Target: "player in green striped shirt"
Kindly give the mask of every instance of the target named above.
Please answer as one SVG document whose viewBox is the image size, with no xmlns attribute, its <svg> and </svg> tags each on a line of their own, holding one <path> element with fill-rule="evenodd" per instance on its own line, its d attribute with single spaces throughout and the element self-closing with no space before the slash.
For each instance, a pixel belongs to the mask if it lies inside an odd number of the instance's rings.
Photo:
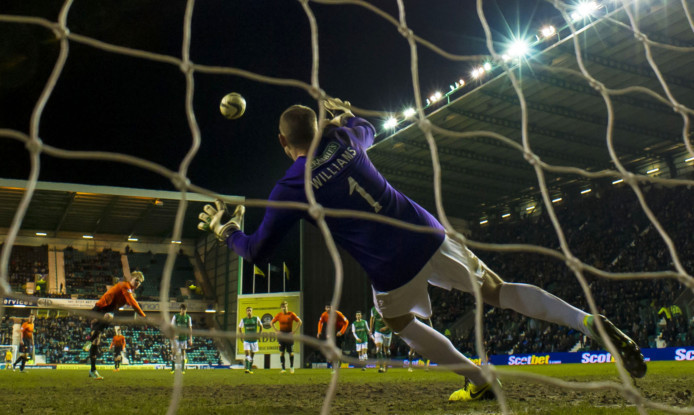
<svg viewBox="0 0 694 415">
<path fill-rule="evenodd" d="M 359 357 L 359 360 L 363 362 L 362 370 L 365 370 L 366 362 L 368 358 L 368 340 L 371 335 L 371 332 L 368 323 L 362 319 L 362 315 L 361 311 L 356 311 L 356 320 L 352 324 L 352 331 L 356 341 L 356 350 Z"/>
<path fill-rule="evenodd" d="M 187 362 L 186 350 L 191 347 L 193 338 L 192 333 L 192 320 L 191 316 L 187 314 L 187 308 L 185 304 L 181 304 L 180 309 L 180 313 L 174 315 L 171 322 L 174 327 L 181 330 L 185 330 L 185 332 L 179 332 L 172 341 L 171 373 L 173 374 L 175 370 L 175 362 L 179 360 L 182 372 L 185 375 L 185 365 Z"/>
<path fill-rule="evenodd" d="M 247 314 L 245 318 L 241 319 L 238 330 L 243 339 L 244 351 L 246 356 L 245 359 L 245 373 L 249 373 L 252 374 L 252 367 L 254 354 L 258 352 L 258 339 L 259 335 L 262 331 L 262 321 L 256 316 L 252 316 L 252 307 L 247 307 L 246 312 Z"/>
<path fill-rule="evenodd" d="M 372 336 L 377 350 L 378 366 L 378 373 L 384 373 L 387 369 L 387 361 L 390 357 L 390 348 L 392 337 L 392 331 L 385 323 L 381 315 L 375 307 L 372 307 L 371 311 L 370 324 L 372 331 Z"/>
</svg>

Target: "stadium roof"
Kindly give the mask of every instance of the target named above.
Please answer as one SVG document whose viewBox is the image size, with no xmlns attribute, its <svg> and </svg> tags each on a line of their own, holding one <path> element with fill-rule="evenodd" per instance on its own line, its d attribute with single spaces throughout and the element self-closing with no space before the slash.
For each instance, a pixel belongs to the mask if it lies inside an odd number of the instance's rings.
<svg viewBox="0 0 694 415">
<path fill-rule="evenodd" d="M 124 242 L 128 236 L 152 243 L 170 243 L 178 207 L 181 199 L 181 192 L 147 190 L 141 189 L 61 183 L 38 182 L 36 190 L 21 226 L 20 235 L 34 236 L 36 232 L 46 233 L 48 237 L 81 237 L 81 235 L 109 235 L 123 237 Z M 18 180 L 0 179 L 0 232 L 6 235 L 25 192 L 26 181 Z M 182 230 L 182 239 L 196 239 L 201 235 L 197 228 L 197 216 L 203 206 L 214 199 L 202 195 L 189 193 L 185 196 L 188 203 Z M 228 196 L 229 198 L 244 199 L 238 197 Z"/>
<path fill-rule="evenodd" d="M 579 70 L 572 36 L 566 37 L 568 27 L 549 40 L 536 42 L 541 52 L 533 54 L 514 69 L 527 105 L 529 142 L 532 150 L 544 162 L 554 165 L 579 167 L 591 171 L 614 169 L 606 143 L 608 112 L 604 99 L 585 78 L 570 73 L 564 69 Z M 533 169 L 520 151 L 496 139 L 487 137 L 457 138 L 434 133 L 442 168 L 442 196 L 447 214 L 473 220 L 495 212 L 521 211 L 525 205 L 540 201 L 538 180 Z M 691 171 L 691 154 L 687 154 L 682 136 L 683 117 L 666 104 L 645 93 L 633 92 L 610 96 L 614 110 L 614 146 L 620 160 L 629 171 L 643 174 L 657 167 L 664 178 L 676 171 L 677 176 Z M 581 28 L 577 34 L 582 60 L 590 74 L 608 88 L 615 89 L 637 86 L 645 87 L 664 97 L 666 93 L 646 57 L 643 44 L 636 39 L 626 14 L 622 9 L 607 13 Z M 427 117 L 435 125 L 454 132 L 493 131 L 521 144 L 521 109 L 518 97 L 508 76 L 498 67 L 488 72 L 484 83 L 466 81 L 467 87 L 453 89 L 438 103 L 431 104 L 431 108 L 439 107 Z M 639 28 L 650 40 L 676 48 L 651 47 L 654 60 L 675 99 L 689 108 L 694 108 L 694 73 L 691 66 L 694 49 L 694 34 L 680 3 L 672 1 L 639 6 Z M 430 209 L 434 206 L 433 169 L 429 147 L 422 131 L 415 125 L 409 125 L 383 139 L 370 149 L 370 157 L 393 185 Z M 578 194 L 589 182 L 584 176 L 547 174 L 547 182 L 552 193 L 572 192 Z"/>
</svg>

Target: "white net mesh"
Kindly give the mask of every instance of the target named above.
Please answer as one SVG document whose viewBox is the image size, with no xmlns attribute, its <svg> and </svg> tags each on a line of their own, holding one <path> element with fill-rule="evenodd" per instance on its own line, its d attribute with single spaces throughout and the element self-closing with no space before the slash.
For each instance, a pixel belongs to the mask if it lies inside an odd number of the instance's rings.
<svg viewBox="0 0 694 415">
<path fill-rule="evenodd" d="M 622 38 L 636 53 L 642 53 L 656 84 L 649 86 L 620 84 L 612 79 L 603 80 L 588 62 L 592 56 L 589 47 L 601 46 L 582 44 L 578 32 L 583 30 L 584 20 L 575 18 L 576 6 L 556 1 L 552 3 L 563 18 L 573 45 L 574 54 L 570 64 L 541 64 L 539 59 L 521 66 L 504 56 L 486 18 L 482 0 L 477 1 L 478 17 L 484 29 L 491 62 L 502 68 L 515 93 L 519 111 L 519 140 L 494 131 L 456 131 L 444 128 L 427 119 L 419 79 L 419 54 L 423 47 L 447 59 L 480 63 L 484 57 L 452 54 L 420 37 L 407 25 L 405 2 L 397 1 L 398 13 L 395 18 L 365 1 L 314 1 L 337 7 L 362 7 L 375 15 L 402 35 L 410 50 L 413 98 L 416 105 L 415 123 L 424 136 L 431 154 L 436 211 L 449 234 L 473 249 L 512 252 L 534 252 L 564 261 L 574 274 L 585 294 L 590 312 L 597 313 L 598 309 L 585 276 L 586 272 L 609 279 L 671 278 L 694 291 L 694 280 L 683 265 L 673 242 L 647 203 L 640 185 L 647 182 L 678 186 L 694 184 L 693 180 L 658 178 L 632 171 L 625 167 L 614 142 L 615 120 L 614 102 L 636 95 L 647 96 L 681 116 L 681 141 L 690 157 L 694 156 L 689 130 L 691 110 L 687 99 L 681 101 L 671 78 L 665 75 L 668 62 L 660 63 L 664 51 L 687 56 L 694 52 L 694 48 L 653 40 L 640 29 L 643 19 L 659 11 L 685 15 L 693 32 L 694 25 L 686 0 L 680 4 L 646 5 L 634 2 L 598 6 L 603 24 L 629 36 Z M 41 17 L 17 15 L 0 15 L 2 24 L 37 25 L 51 30 L 60 46 L 52 73 L 34 107 L 28 132 L 0 128 L 0 137 L 21 142 L 25 145 L 31 161 L 31 172 L 27 179 L 27 188 L 8 233 L 0 258 L 0 285 L 5 296 L 19 297 L 8 285 L 8 260 L 23 219 L 33 196 L 41 168 L 40 156 L 45 156 L 77 160 L 99 160 L 127 164 L 163 176 L 181 191 L 183 202 L 179 206 L 172 239 L 179 240 L 186 206 L 185 194 L 190 191 L 218 198 L 215 192 L 190 182 L 187 173 L 203 139 L 193 109 L 195 73 L 238 76 L 277 87 L 300 88 L 319 102 L 328 96 L 319 83 L 318 26 L 310 1 L 299 1 L 310 24 L 312 59 L 311 74 L 308 80 L 277 78 L 233 67 L 219 67 L 193 63 L 190 59 L 192 22 L 196 1 L 188 0 L 185 11 L 181 56 L 170 56 L 122 46 L 72 32 L 67 23 L 74 3 L 68 0 L 62 5 L 57 22 Z M 44 109 L 70 59 L 70 47 L 77 44 L 107 52 L 177 67 L 185 77 L 185 110 L 193 142 L 177 169 L 172 170 L 154 162 L 114 152 L 74 151 L 43 144 L 39 133 Z M 550 218 L 559 241 L 560 251 L 532 245 L 492 244 L 468 240 L 451 226 L 443 207 L 442 172 L 437 143 L 440 136 L 457 140 L 484 137 L 497 141 L 521 154 L 534 171 L 545 210 Z M 553 199 L 546 177 L 549 173 L 559 175 L 577 175 L 588 179 L 611 178 L 623 180 L 637 197 L 642 209 L 666 246 L 674 270 L 643 273 L 609 273 L 579 260 L 570 248 L 553 206 Z M 532 100 L 526 98 L 520 67 L 562 74 L 573 79 L 576 84 L 587 85 L 600 95 L 605 107 L 604 147 L 614 165 L 613 169 L 594 171 L 588 168 L 547 164 L 533 150 L 531 110 Z M 328 216 L 348 215 L 387 223 L 421 232 L 432 231 L 373 214 L 325 209 L 318 205 L 308 179 L 305 188 L 309 203 L 269 203 L 264 200 L 246 200 L 247 207 L 273 206 L 307 210 L 315 219 L 326 241 L 336 269 L 332 308 L 337 309 L 344 277 L 340 257 L 324 218 Z M 512 373 L 517 377 L 577 390 L 610 388 L 618 391 L 643 413 L 649 408 L 689 414 L 693 409 L 671 407 L 645 399 L 619 361 L 620 382 L 570 382 L 536 375 Z M 166 306 L 176 246 L 171 245 L 161 289 L 162 317 L 157 322 L 164 333 L 172 334 Z M 481 293 L 476 289 L 476 348 L 479 356 L 484 356 Z M 324 343 L 302 336 L 301 341 L 319 348 L 328 359 L 337 357 L 340 353 L 333 342 Z M 335 396 L 339 370 L 333 376 L 326 394 L 321 413 L 328 413 Z M 182 378 L 176 375 L 168 413 L 175 413 L 181 396 Z M 509 410 L 503 389 L 495 388 L 500 408 L 506 414 Z M 213 333 L 196 330 L 195 335 L 235 338 L 235 333 Z M 501 371 L 490 365 L 483 365 L 484 373 L 490 381 Z M 356 113 L 366 116 L 382 116 L 387 113 L 354 108 Z M 327 116 L 321 105 L 317 105 L 321 122 Z M 620 356 L 608 340 L 608 347 L 613 356 Z M 309 178 L 312 157 L 308 158 L 306 174 Z M 680 35 L 691 43 L 692 33 Z M 319 71 L 331 71 L 326 64 Z M 311 151 L 319 142 L 314 140 Z"/>
</svg>

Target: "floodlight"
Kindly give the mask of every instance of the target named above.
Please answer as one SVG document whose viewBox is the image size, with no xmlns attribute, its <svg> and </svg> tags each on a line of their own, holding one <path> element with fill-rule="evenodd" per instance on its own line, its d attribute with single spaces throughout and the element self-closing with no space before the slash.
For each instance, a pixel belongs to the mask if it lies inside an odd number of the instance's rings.
<svg viewBox="0 0 694 415">
<path fill-rule="evenodd" d="M 488 223 L 488 221 L 489 220 L 485 219 L 479 222 L 481 226 L 482 225 Z"/>
<path fill-rule="evenodd" d="M 181 244 L 181 241 L 177 240 L 171 240 L 171 244 Z"/>
<path fill-rule="evenodd" d="M 481 74 L 477 68 L 471 72 L 471 76 L 475 79 L 479 78 L 479 77 Z"/>
<path fill-rule="evenodd" d="M 44 237 L 47 236 L 47 233 L 43 232 L 36 232 L 35 235 L 38 236 Z"/>
<path fill-rule="evenodd" d="M 491 63 L 487 62 L 486 61 L 483 65 L 484 70 L 486 71 L 490 71 L 492 68 L 492 67 Z"/>
<path fill-rule="evenodd" d="M 435 98 L 438 100 L 442 98 L 442 93 L 438 91 L 434 93 Z"/>
<path fill-rule="evenodd" d="M 506 214 L 502 214 L 502 218 L 506 218 L 511 216 L 511 214 L 509 213 L 504 213 Z"/>
<path fill-rule="evenodd" d="M 572 21 L 576 21 L 578 20 L 587 18 L 591 16 L 593 12 L 597 10 L 600 6 L 594 1 L 583 1 L 578 4 L 575 9 L 571 14 Z"/>
<path fill-rule="evenodd" d="M 413 117 L 416 113 L 416 110 L 413 108 L 406 108 L 408 109 L 404 110 L 403 115 L 405 118 L 409 118 Z"/>
<path fill-rule="evenodd" d="M 465 85 L 465 81 L 462 79 L 461 78 L 458 82 L 460 86 L 461 87 Z"/>
<path fill-rule="evenodd" d="M 582 194 L 586 194 L 591 192 L 593 190 L 589 188 L 590 189 L 585 189 L 580 192 Z"/>
<path fill-rule="evenodd" d="M 130 242 L 138 242 L 139 239 L 131 236 L 126 239 Z"/>
<path fill-rule="evenodd" d="M 656 168 L 651 169 L 646 172 L 646 174 L 651 174 L 659 171 L 659 168 L 656 167 Z"/>
<path fill-rule="evenodd" d="M 563 200 L 562 197 L 557 197 L 559 198 L 552 199 L 552 203 L 557 203 Z"/>
<path fill-rule="evenodd" d="M 534 209 L 535 209 L 535 205 L 530 206 L 526 207 L 526 211 L 530 211 Z"/>
<path fill-rule="evenodd" d="M 521 57 L 525 55 L 529 52 L 529 46 L 527 42 L 523 40 L 515 40 L 510 46 L 507 51 L 507 54 L 512 58 Z"/>
<path fill-rule="evenodd" d="M 549 26 L 545 26 L 540 30 L 541 38 L 548 38 L 556 34 L 556 28 L 551 25 L 547 25 Z"/>
<path fill-rule="evenodd" d="M 612 181 L 612 184 L 615 185 L 623 182 L 624 180 L 620 178 L 621 179 L 618 179 L 614 181 Z"/>
<path fill-rule="evenodd" d="M 687 162 L 694 161 L 694 157 L 692 157 L 685 159 L 684 162 Z"/>
<path fill-rule="evenodd" d="M 393 118 L 395 117 L 391 117 L 387 119 L 384 124 L 384 128 L 388 129 L 392 129 L 396 127 L 398 123 L 397 119 Z"/>
<path fill-rule="evenodd" d="M 82 235 L 83 239 L 91 239 L 95 238 L 91 235 L 83 235 L 83 237 Z"/>
</svg>

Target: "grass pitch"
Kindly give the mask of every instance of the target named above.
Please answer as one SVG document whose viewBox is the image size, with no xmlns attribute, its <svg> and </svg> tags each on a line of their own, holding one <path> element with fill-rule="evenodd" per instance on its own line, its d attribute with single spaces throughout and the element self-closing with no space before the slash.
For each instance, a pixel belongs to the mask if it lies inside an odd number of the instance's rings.
<svg viewBox="0 0 694 415">
<path fill-rule="evenodd" d="M 99 371 L 106 378 L 100 382 L 89 379 L 87 370 L 28 370 L 24 373 L 0 370 L 0 414 L 147 414 L 164 414 L 170 402 L 174 375 L 162 370 L 126 370 L 115 373 L 108 369 Z M 184 386 L 177 414 L 319 414 L 331 375 L 328 369 L 298 369 L 295 374 L 280 374 L 278 370 L 257 369 L 254 374 L 245 374 L 239 370 L 190 370 L 183 376 Z M 392 369 L 384 375 L 371 370 L 346 369 L 341 371 L 337 395 L 330 412 L 336 414 L 491 414 L 500 412 L 497 402 L 447 403 L 448 395 L 462 384 L 461 377 L 448 372 L 417 370 L 411 373 L 403 369 Z M 615 391 L 574 391 L 502 376 L 504 388 L 510 409 L 517 414 L 637 414 L 635 407 Z M 651 401 L 679 407 L 694 407 L 694 362 L 649 362 L 648 375 L 635 383 L 642 394 Z M 573 381 L 619 381 L 615 366 L 611 364 L 515 367 L 514 371 L 536 373 Z M 650 409 L 649 413 L 667 413 Z"/>
</svg>

